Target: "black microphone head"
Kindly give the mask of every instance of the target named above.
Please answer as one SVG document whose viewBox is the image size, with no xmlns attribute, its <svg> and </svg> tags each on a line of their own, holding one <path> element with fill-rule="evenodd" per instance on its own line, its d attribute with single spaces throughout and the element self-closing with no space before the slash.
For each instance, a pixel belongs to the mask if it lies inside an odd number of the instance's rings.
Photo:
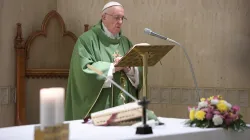
<svg viewBox="0 0 250 140">
<path fill-rule="evenodd" d="M 153 31 L 147 28 L 145 28 L 144 30 L 144 34 L 145 33 L 150 35 L 152 32 Z"/>
</svg>

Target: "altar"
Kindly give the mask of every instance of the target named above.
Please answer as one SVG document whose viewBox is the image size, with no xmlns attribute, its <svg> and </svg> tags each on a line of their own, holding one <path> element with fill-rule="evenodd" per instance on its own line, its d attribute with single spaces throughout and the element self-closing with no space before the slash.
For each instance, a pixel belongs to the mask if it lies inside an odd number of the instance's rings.
<svg viewBox="0 0 250 140">
<path fill-rule="evenodd" d="M 250 140 L 250 129 L 240 133 L 231 131 L 224 130 L 221 128 L 211 128 L 207 129 L 197 128 L 191 128 L 184 125 L 186 119 L 168 118 L 159 117 L 159 120 L 166 124 L 165 125 L 157 126 L 153 126 L 153 134 L 147 135 L 135 135 L 136 127 L 130 126 L 95 126 L 91 123 L 83 123 L 83 120 L 78 120 L 66 122 L 64 123 L 69 123 L 70 129 L 70 140 L 80 140 L 87 139 L 85 140 L 96 139 L 101 139 L 116 140 L 120 139 L 127 140 L 135 140 L 139 139 L 148 140 L 238 140 Z M 34 127 L 38 125 L 35 124 L 34 125 L 14 126 L 15 127 L 0 128 L 0 140 L 34 140 Z"/>
</svg>

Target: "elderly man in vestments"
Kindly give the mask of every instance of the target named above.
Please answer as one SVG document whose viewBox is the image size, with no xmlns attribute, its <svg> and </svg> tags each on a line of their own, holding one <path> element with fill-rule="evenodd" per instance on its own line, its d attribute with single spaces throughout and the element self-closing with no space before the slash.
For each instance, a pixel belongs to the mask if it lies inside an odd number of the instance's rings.
<svg viewBox="0 0 250 140">
<path fill-rule="evenodd" d="M 123 88 L 137 98 L 138 98 L 138 92 L 141 87 L 141 78 L 139 70 L 137 67 L 113 67 L 125 53 L 133 46 L 130 40 L 122 34 L 121 29 L 124 20 L 126 19 L 124 15 L 124 9 L 122 5 L 116 2 L 109 2 L 103 7 L 102 11 L 101 20 L 89 30 L 81 35 L 78 39 L 75 45 L 72 56 L 68 80 L 65 113 L 65 120 L 74 120 L 88 117 L 93 112 L 100 111 L 112 107 L 128 103 L 133 100 L 118 88 L 114 86 L 107 80 L 99 76 L 93 71 L 87 68 L 88 64 L 100 70 L 108 77 L 112 79 Z"/>
</svg>

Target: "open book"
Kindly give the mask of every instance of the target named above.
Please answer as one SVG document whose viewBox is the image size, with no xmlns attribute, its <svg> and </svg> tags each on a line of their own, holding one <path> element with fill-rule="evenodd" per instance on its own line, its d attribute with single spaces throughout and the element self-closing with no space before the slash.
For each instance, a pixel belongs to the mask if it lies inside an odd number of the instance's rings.
<svg viewBox="0 0 250 140">
<path fill-rule="evenodd" d="M 122 126 L 126 125 L 126 126 L 135 124 L 142 121 L 143 114 L 142 113 L 143 109 L 141 105 L 138 104 L 138 102 L 132 102 L 122 105 L 121 105 L 103 110 L 97 112 L 91 113 L 91 119 L 94 125 L 99 126 L 113 126 L 117 125 L 119 126 L 124 125 Z M 158 121 L 158 119 L 154 112 L 150 110 L 147 110 L 147 119 L 150 120 Z"/>
<path fill-rule="evenodd" d="M 142 107 L 136 102 L 131 102 L 133 103 L 129 103 L 111 108 L 96 112 L 91 114 L 91 118 L 93 122 L 93 124 L 98 126 L 115 125 L 130 125 L 135 123 L 139 121 L 142 116 Z"/>
</svg>

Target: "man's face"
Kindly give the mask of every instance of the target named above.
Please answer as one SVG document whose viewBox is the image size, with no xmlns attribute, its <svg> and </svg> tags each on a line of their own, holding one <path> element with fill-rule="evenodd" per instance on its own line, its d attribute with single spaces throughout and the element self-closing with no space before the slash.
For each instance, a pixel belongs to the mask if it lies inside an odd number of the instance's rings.
<svg viewBox="0 0 250 140">
<path fill-rule="evenodd" d="M 103 15 L 102 20 L 103 22 L 107 28 L 112 34 L 116 34 L 120 32 L 122 24 L 123 24 L 124 14 L 124 9 L 120 6 L 114 6 L 107 10 L 107 12 Z"/>
</svg>

